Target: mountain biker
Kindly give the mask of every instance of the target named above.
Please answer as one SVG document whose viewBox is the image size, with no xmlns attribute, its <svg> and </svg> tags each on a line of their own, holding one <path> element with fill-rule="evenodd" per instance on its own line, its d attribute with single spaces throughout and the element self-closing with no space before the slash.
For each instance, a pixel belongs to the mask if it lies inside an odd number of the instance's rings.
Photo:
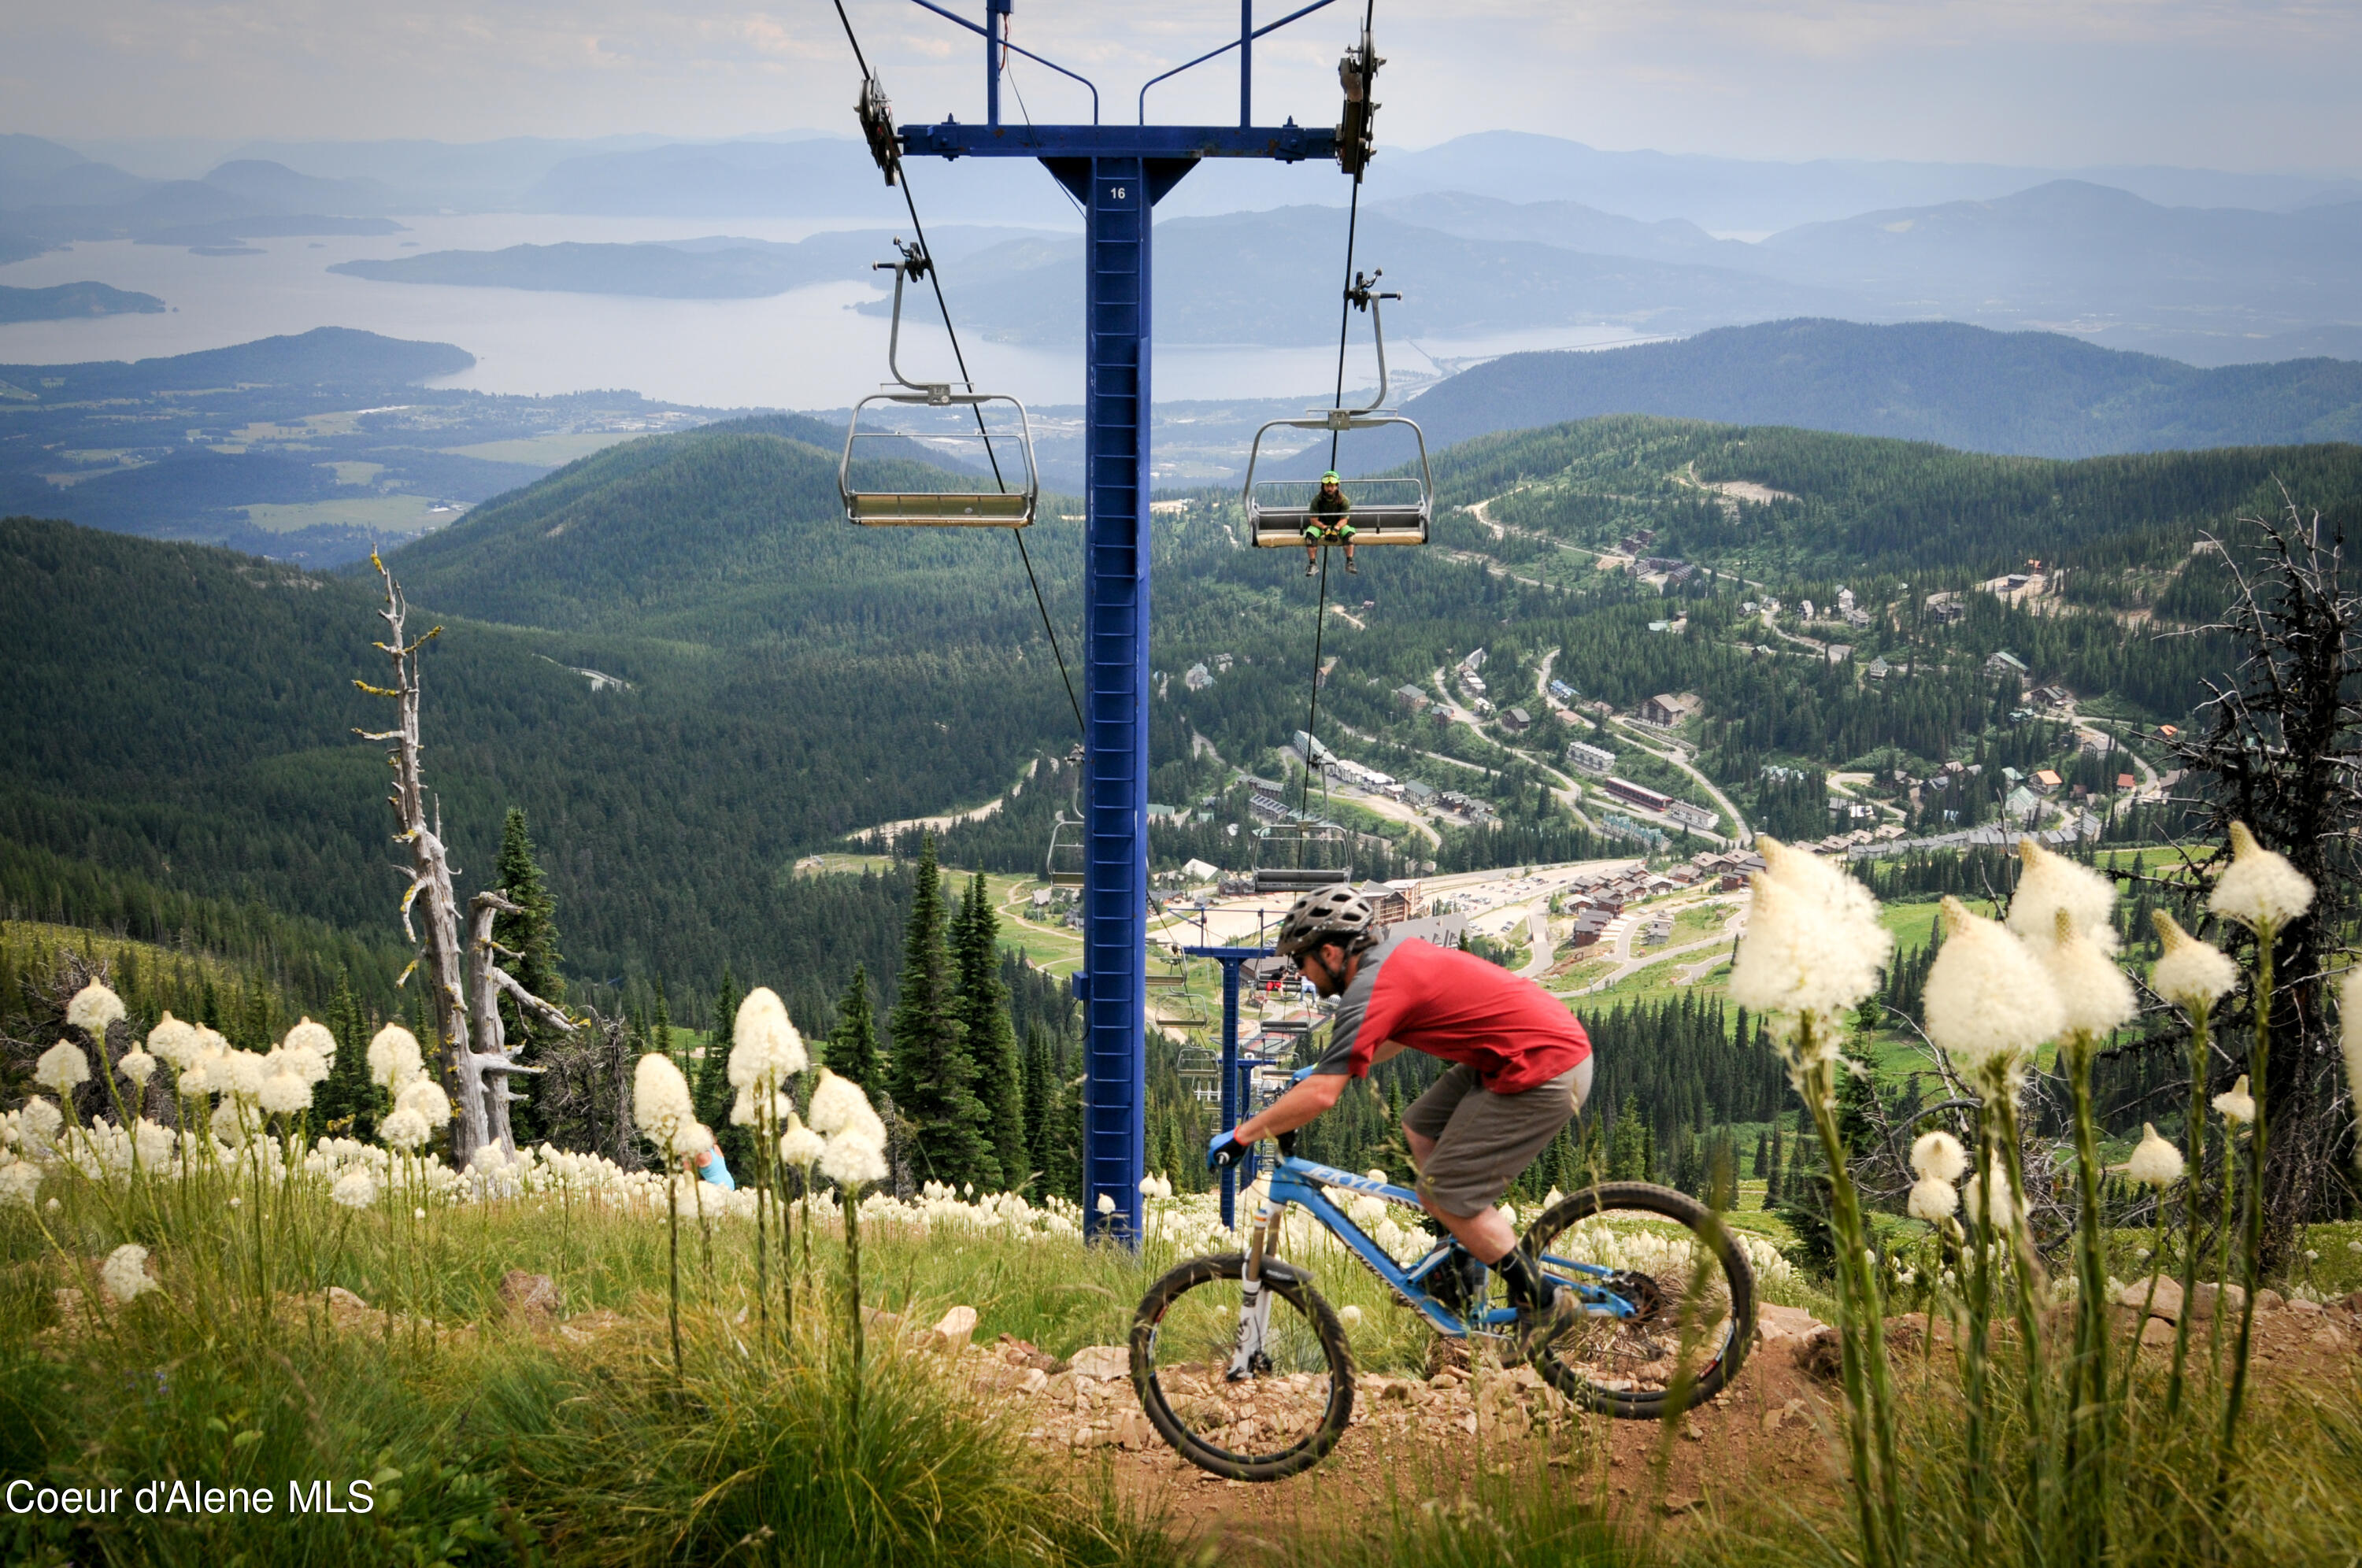
<svg viewBox="0 0 2362 1568">
<path fill-rule="evenodd" d="M 1354 562 L 1353 541 L 1358 532 L 1349 519 L 1351 502 L 1341 490 L 1339 475 L 1333 470 L 1323 474 L 1319 490 L 1310 504 L 1308 521 L 1303 532 L 1308 552 L 1307 577 L 1315 574 L 1319 546 L 1343 544 L 1348 572 L 1357 574 L 1358 569 Z"/>
<path fill-rule="evenodd" d="M 1568 1010 L 1538 985 L 1472 955 L 1408 938 L 1378 952 L 1378 931 L 1369 900 L 1350 887 L 1309 890 L 1295 901 L 1278 936 L 1277 952 L 1293 959 L 1323 995 L 1341 998 L 1329 1049 L 1305 1078 L 1263 1111 L 1216 1135 L 1208 1149 L 1209 1169 L 1233 1165 L 1259 1139 L 1303 1127 L 1336 1103 L 1348 1081 L 1407 1047 L 1453 1064 L 1402 1115 L 1402 1128 L 1417 1167 L 1420 1203 L 1477 1262 L 1502 1274 L 1513 1305 L 1549 1318 L 1561 1305 L 1496 1206 L 1511 1183 L 1579 1110 L 1590 1091 L 1593 1066 L 1587 1032 Z"/>
</svg>

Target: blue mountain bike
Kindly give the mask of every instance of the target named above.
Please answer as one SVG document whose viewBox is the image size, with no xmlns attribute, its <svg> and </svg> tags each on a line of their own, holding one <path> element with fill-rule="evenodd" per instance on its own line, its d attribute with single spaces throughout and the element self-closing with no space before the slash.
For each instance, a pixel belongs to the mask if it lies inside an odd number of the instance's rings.
<svg viewBox="0 0 2362 1568">
<path fill-rule="evenodd" d="M 1683 1194 L 1647 1183 L 1619 1182 L 1590 1187 L 1563 1198 L 1530 1223 L 1518 1243 L 1578 1305 L 1546 1327 L 1493 1298 L 1493 1281 L 1446 1242 L 1403 1268 L 1334 1204 L 1325 1189 L 1341 1189 L 1417 1210 L 1414 1191 L 1295 1157 L 1293 1135 L 1283 1135 L 1266 1195 L 1256 1207 L 1246 1253 L 1196 1257 L 1175 1266 L 1153 1285 L 1137 1309 L 1130 1339 L 1131 1377 L 1145 1414 L 1164 1440 L 1194 1464 L 1228 1479 L 1275 1481 L 1319 1463 L 1348 1429 L 1356 1375 L 1346 1330 L 1307 1271 L 1275 1255 L 1282 1215 L 1297 1206 L 1333 1235 L 1441 1336 L 1490 1341 L 1505 1360 L 1522 1359 L 1571 1402 L 1617 1418 L 1654 1419 L 1709 1398 L 1737 1375 L 1755 1330 L 1755 1284 L 1745 1256 L 1715 1211 Z"/>
</svg>

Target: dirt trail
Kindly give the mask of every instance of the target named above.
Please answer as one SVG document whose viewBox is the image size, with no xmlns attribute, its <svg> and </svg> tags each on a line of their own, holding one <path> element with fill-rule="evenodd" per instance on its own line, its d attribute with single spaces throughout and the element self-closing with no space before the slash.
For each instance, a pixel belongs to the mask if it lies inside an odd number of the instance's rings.
<svg viewBox="0 0 2362 1568">
<path fill-rule="evenodd" d="M 1610 1516 L 1653 1523 L 1757 1513 L 1770 1505 L 1811 1516 L 1842 1507 L 1846 1479 L 1833 1331 L 1796 1309 L 1764 1307 L 1760 1339 L 1734 1384 L 1669 1430 L 1663 1422 L 1618 1420 L 1576 1413 L 1522 1369 L 1487 1369 L 1477 1384 L 1439 1388 L 1415 1379 L 1362 1374 L 1351 1429 L 1322 1465 L 1280 1483 L 1225 1482 L 1183 1462 L 1147 1429 L 1126 1380 L 1068 1381 L 1064 1401 L 1045 1391 L 1039 1443 L 1082 1489 L 1109 1481 L 1131 1507 L 1162 1519 L 1175 1535 L 1284 1560 L 1288 1541 L 1303 1534 L 1352 1530 L 1430 1500 L 1450 1507 L 1485 1474 L 1508 1476 L 1540 1465 L 1606 1506 Z M 2280 1309 L 2257 1314 L 2257 1369 L 2267 1384 L 2338 1379 L 2362 1353 L 2362 1312 L 2336 1305 L 2324 1311 Z M 1890 1353 L 1904 1389 L 1930 1379 L 1932 1397 L 1946 1397 L 1950 1357 L 1941 1322 L 1932 1362 L 1926 1358 L 1923 1318 L 1889 1320 Z M 1070 1421 L 1098 1419 L 1079 1445 L 1056 1423 L 1062 1405 Z"/>
<path fill-rule="evenodd" d="M 1668 1432 L 1663 1423 L 1583 1416 L 1526 1383 L 1531 1374 L 1491 1368 L 1474 1396 L 1468 1386 L 1440 1391 L 1413 1381 L 1366 1375 L 1358 1381 L 1353 1425 L 1327 1462 L 1278 1484 L 1220 1480 L 1182 1461 L 1151 1435 L 1135 1452 L 1113 1446 L 1073 1448 L 1064 1456 L 1080 1485 L 1107 1475 L 1131 1507 L 1164 1518 L 1174 1534 L 1275 1552 L 1290 1536 L 1355 1529 L 1392 1509 L 1462 1496 L 1482 1472 L 1498 1475 L 1543 1465 L 1619 1514 L 1642 1509 L 1665 1517 L 1704 1515 L 1759 1500 L 1768 1480 L 1795 1507 L 1836 1502 L 1841 1478 L 1827 1387 L 1797 1369 L 1793 1339 L 1760 1344 L 1735 1384 Z M 1661 1491 L 1654 1472 L 1659 1452 L 1670 1446 Z M 1128 1386 L 1117 1385 L 1123 1404 L 1131 1403 Z"/>
</svg>

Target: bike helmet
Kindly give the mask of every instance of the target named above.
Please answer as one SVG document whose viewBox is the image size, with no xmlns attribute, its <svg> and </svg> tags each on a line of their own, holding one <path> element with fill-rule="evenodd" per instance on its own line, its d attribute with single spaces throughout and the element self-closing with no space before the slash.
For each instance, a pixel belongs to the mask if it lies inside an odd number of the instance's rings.
<svg viewBox="0 0 2362 1568">
<path fill-rule="evenodd" d="M 1352 887 L 1340 884 L 1308 890 L 1297 898 L 1285 920 L 1275 944 L 1280 956 L 1292 958 L 1313 946 L 1335 941 L 1351 954 L 1364 951 L 1378 942 L 1374 911 L 1367 900 Z"/>
</svg>

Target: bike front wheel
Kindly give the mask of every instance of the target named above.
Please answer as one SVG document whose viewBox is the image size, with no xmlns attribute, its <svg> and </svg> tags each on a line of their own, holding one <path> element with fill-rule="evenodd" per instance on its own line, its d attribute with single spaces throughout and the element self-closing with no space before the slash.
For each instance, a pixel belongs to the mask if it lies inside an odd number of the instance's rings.
<svg viewBox="0 0 2362 1568">
<path fill-rule="evenodd" d="M 1548 1209 L 1527 1231 L 1518 1245 L 1582 1307 L 1547 1325 L 1528 1325 L 1526 1353 L 1536 1371 L 1572 1401 L 1613 1417 L 1659 1419 L 1670 1406 L 1686 1410 L 1716 1394 L 1737 1375 L 1755 1331 L 1755 1283 L 1744 1253 L 1715 1210 L 1679 1192 L 1645 1183 L 1621 1182 L 1584 1188 Z"/>
<path fill-rule="evenodd" d="M 1351 1420 L 1354 1370 L 1344 1325 L 1302 1272 L 1277 1259 L 1264 1260 L 1258 1297 L 1251 1301 L 1243 1282 L 1244 1256 L 1233 1253 L 1196 1258 L 1179 1264 L 1153 1284 L 1137 1309 L 1130 1343 L 1132 1380 L 1144 1412 L 1160 1435 L 1190 1463 L 1227 1479 L 1275 1481 L 1318 1464 L 1332 1449 Z"/>
</svg>

